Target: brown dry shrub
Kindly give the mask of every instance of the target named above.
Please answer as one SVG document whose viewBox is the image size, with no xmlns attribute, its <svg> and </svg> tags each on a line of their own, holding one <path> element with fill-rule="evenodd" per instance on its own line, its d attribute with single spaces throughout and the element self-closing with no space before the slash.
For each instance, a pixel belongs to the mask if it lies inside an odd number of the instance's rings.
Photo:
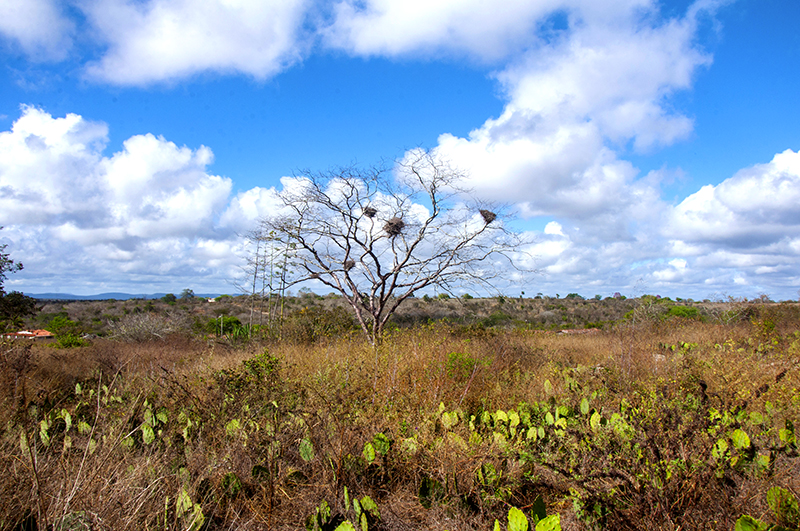
<svg viewBox="0 0 800 531">
<path fill-rule="evenodd" d="M 108 322 L 108 334 L 109 338 L 125 342 L 139 342 L 165 340 L 168 335 L 186 334 L 191 326 L 191 322 L 187 314 L 172 312 L 163 314 L 159 313 L 146 312 L 126 315 L 116 321 Z"/>
<path fill-rule="evenodd" d="M 37 345 L 31 347 L 31 368 L 26 374 L 28 405 L 16 419 L 5 417 L 0 438 L 0 464 L 7 472 L 0 480 L 0 528 L 13 529 L 27 518 L 42 528 L 66 516 L 96 529 L 187 528 L 175 513 L 175 500 L 182 489 L 201 506 L 211 529 L 298 529 L 323 499 L 342 514 L 344 486 L 352 495 L 373 497 L 384 516 L 380 529 L 490 529 L 495 518 L 503 520 L 509 504 L 523 507 L 542 494 L 550 512 L 561 512 L 564 529 L 589 529 L 572 513 L 571 491 L 608 504 L 607 529 L 731 529 L 740 512 L 765 509 L 765 489 L 777 484 L 798 490 L 798 459 L 780 453 L 768 478 L 728 469 L 720 480 L 708 464 L 712 439 L 705 425 L 710 408 L 765 412 L 767 400 L 775 407 L 775 422 L 796 417 L 795 395 L 800 385 L 797 330 L 779 318 L 769 343 L 758 338 L 759 327 L 747 321 L 733 327 L 693 321 L 649 321 L 607 332 L 578 335 L 525 331 L 453 334 L 442 324 L 390 332 L 377 351 L 355 334 L 308 343 L 276 342 L 239 348 L 180 337 L 138 344 L 96 340 L 91 347 L 58 351 Z M 608 416 L 625 408 L 644 413 L 634 442 L 642 453 L 609 446 L 574 427 L 589 442 L 573 447 L 555 436 L 524 448 L 545 461 L 528 461 L 495 441 L 490 432 L 470 442 L 469 414 L 521 407 L 520 402 L 575 407 L 595 390 L 600 394 L 590 404 Z M 621 475 L 646 473 L 660 460 L 693 462 L 696 466 L 677 470 L 659 489 L 646 482 L 633 490 L 618 476 L 602 476 L 587 482 L 580 477 L 608 469 Z M 380 432 L 391 441 L 391 451 L 368 464 L 361 452 Z M 154 442 L 145 442 L 141 424 L 162 408 L 168 419 Z M 442 493 L 427 509 L 420 504 L 419 491 L 426 481 L 437 481 Z M 488 463 L 503 473 L 499 484 L 481 484 L 475 472 Z M 456 426 L 446 431 L 439 415 L 440 402 L 447 411 L 462 411 Z M 307 462 L 299 450 L 303 439 L 312 442 L 315 457 Z M 49 445 L 40 438 L 41 421 L 49 417 Z M 79 420 L 95 427 L 93 434 L 76 432 Z M 63 409 L 71 413 L 72 429 L 56 416 Z M 22 432 L 30 443 L 26 454 L 20 442 Z M 120 442 L 130 432 L 133 442 L 129 448 Z M 88 452 L 90 435 L 98 444 Z"/>
</svg>

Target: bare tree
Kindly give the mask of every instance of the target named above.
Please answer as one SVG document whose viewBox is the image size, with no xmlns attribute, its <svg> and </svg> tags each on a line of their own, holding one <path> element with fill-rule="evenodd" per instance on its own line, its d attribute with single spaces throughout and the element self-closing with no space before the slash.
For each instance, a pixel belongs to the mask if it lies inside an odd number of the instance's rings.
<svg viewBox="0 0 800 531">
<path fill-rule="evenodd" d="M 326 173 L 305 175 L 294 180 L 280 195 L 284 207 L 282 213 L 262 220 L 262 230 L 294 245 L 297 274 L 291 284 L 314 280 L 340 293 L 352 307 L 362 329 L 372 344 L 379 342 L 386 324 L 399 305 L 420 290 L 433 285 L 448 292 L 456 285 L 477 284 L 490 288 L 498 275 L 508 271 L 496 261 L 503 261 L 513 266 L 512 253 L 520 252 L 521 239 L 506 228 L 495 211 L 470 199 L 459 185 L 464 175 L 421 149 L 392 170 L 348 168 Z"/>
</svg>

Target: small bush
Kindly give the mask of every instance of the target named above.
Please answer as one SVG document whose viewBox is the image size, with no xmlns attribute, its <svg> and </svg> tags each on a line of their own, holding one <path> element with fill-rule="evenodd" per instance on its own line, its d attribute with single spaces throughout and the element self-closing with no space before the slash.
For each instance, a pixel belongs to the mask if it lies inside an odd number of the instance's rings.
<svg viewBox="0 0 800 531">
<path fill-rule="evenodd" d="M 306 307 L 291 313 L 283 324 L 282 331 L 282 337 L 291 341 L 300 342 L 313 342 L 323 338 L 329 338 L 343 335 L 355 329 L 355 321 L 348 311 L 340 307 L 329 309 L 315 307 L 311 308 Z"/>
<path fill-rule="evenodd" d="M 508 314 L 499 311 L 493 313 L 488 317 L 481 320 L 481 324 L 486 327 L 492 327 L 507 323 L 513 318 Z"/>
<path fill-rule="evenodd" d="M 670 308 L 666 314 L 666 317 L 676 317 L 692 319 L 697 319 L 701 317 L 699 310 L 695 307 L 691 307 L 687 306 L 677 305 Z"/>
<path fill-rule="evenodd" d="M 117 320 L 108 321 L 109 337 L 116 340 L 130 342 L 143 342 L 157 340 L 163 340 L 167 335 L 187 330 L 186 317 L 169 314 L 165 315 L 154 313 L 136 313 L 128 314 Z"/>
<path fill-rule="evenodd" d="M 90 344 L 88 340 L 82 338 L 74 334 L 69 333 L 69 334 L 62 335 L 57 337 L 56 343 L 53 344 L 55 348 L 71 348 L 87 346 Z"/>
<path fill-rule="evenodd" d="M 242 323 L 238 318 L 230 316 L 223 315 L 218 318 L 212 318 L 207 321 L 204 327 L 205 332 L 222 336 L 233 332 L 237 329 L 242 328 Z"/>
</svg>

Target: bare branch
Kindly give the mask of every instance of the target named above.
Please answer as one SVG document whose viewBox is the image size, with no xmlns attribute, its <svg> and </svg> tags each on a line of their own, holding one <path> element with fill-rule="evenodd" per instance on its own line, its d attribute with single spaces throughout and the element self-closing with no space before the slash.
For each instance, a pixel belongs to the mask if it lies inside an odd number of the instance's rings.
<svg viewBox="0 0 800 531">
<path fill-rule="evenodd" d="M 313 280 L 341 294 L 350 303 L 363 330 L 373 344 L 379 341 L 386 324 L 399 305 L 420 290 L 430 286 L 451 290 L 455 284 L 468 284 L 491 288 L 493 280 L 508 269 L 496 267 L 499 259 L 513 268 L 522 243 L 519 235 L 508 230 L 503 222 L 503 210 L 493 205 L 478 205 L 460 185 L 464 175 L 426 151 L 418 150 L 390 172 L 379 168 L 361 169 L 353 167 L 298 178 L 279 195 L 284 205 L 283 214 L 264 218 L 261 229 L 293 245 L 296 268 L 287 285 Z"/>
</svg>

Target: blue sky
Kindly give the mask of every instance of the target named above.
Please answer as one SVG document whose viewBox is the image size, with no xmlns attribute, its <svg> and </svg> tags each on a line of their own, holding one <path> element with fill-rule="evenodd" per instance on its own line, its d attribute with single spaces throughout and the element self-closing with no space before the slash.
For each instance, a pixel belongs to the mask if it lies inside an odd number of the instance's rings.
<svg viewBox="0 0 800 531">
<path fill-rule="evenodd" d="M 800 103 L 796 95 L 800 86 L 800 3 L 794 0 L 665 2 L 646 0 L 511 0 L 502 10 L 477 0 L 389 1 L 108 0 L 80 1 L 32 0 L 0 3 L 0 237 L 26 269 L 7 280 L 7 288 L 31 292 L 99 293 L 173 291 L 229 292 L 247 251 L 239 235 L 272 211 L 284 177 L 300 171 L 401 159 L 406 151 L 421 146 L 444 156 L 470 176 L 467 183 L 481 199 L 509 203 L 517 213 L 516 229 L 528 232 L 534 276 L 500 286 L 507 293 L 658 294 L 676 297 L 759 296 L 796 300 L 800 286 Z"/>
</svg>

